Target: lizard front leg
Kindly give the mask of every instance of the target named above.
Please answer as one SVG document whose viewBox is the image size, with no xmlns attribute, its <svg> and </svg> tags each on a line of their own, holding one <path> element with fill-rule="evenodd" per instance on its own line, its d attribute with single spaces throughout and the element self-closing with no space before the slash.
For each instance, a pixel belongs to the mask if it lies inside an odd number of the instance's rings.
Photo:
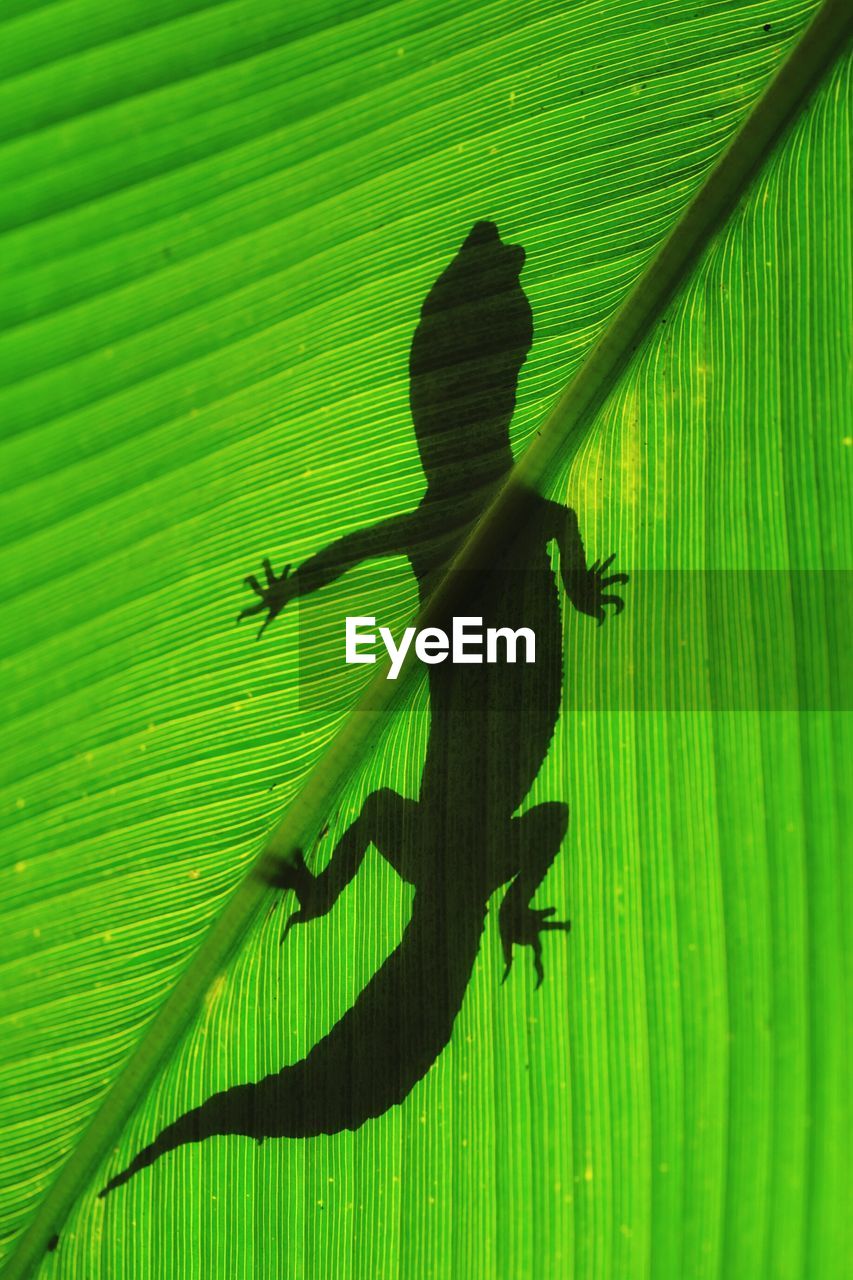
<svg viewBox="0 0 853 1280">
<path fill-rule="evenodd" d="M 552 920 L 556 908 L 535 909 L 530 906 L 530 901 L 557 855 L 568 826 L 568 806 L 560 802 L 546 802 L 511 821 L 513 858 L 519 868 L 518 873 L 503 898 L 499 911 L 499 925 L 505 963 L 504 982 L 508 976 L 513 961 L 513 945 L 529 946 L 533 952 L 538 989 L 544 978 L 541 933 L 548 931 L 568 932 L 571 926 L 569 921 Z"/>
</svg>

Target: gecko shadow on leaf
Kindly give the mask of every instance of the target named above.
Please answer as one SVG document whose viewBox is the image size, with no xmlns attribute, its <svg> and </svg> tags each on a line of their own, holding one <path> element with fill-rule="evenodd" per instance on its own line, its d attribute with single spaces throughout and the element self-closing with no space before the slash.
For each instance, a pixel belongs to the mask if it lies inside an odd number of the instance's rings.
<svg viewBox="0 0 853 1280">
<path fill-rule="evenodd" d="M 628 580 L 624 573 L 607 574 L 613 558 L 587 565 L 575 511 L 532 494 L 492 563 L 472 574 L 465 583 L 464 613 L 482 618 L 484 627 L 530 627 L 536 635 L 536 663 L 429 666 L 430 730 L 419 795 L 410 800 L 387 788 L 372 792 L 319 875 L 313 875 L 300 855 L 274 872 L 273 884 L 294 894 L 299 906 L 284 932 L 327 913 L 357 871 L 371 843 L 415 890 L 411 917 L 400 942 L 347 1011 L 303 1059 L 261 1079 L 218 1092 L 165 1128 L 100 1194 L 104 1195 L 177 1146 L 218 1135 L 239 1134 L 255 1138 L 307 1137 L 353 1129 L 404 1100 L 448 1043 L 477 956 L 490 895 L 506 884 L 498 916 L 507 977 L 516 946 L 531 948 L 538 984 L 543 980 L 542 934 L 569 930 L 569 924 L 529 905 L 566 836 L 569 809 L 561 802 L 541 803 L 516 817 L 545 759 L 559 713 L 562 682 L 562 629 L 558 591 L 548 545 L 558 544 L 562 585 L 575 609 L 603 623 L 607 604 L 621 612 L 623 601 L 609 589 Z M 344 536 L 291 572 L 264 562 L 264 580 L 245 580 L 257 598 L 240 616 L 264 616 L 261 633 L 289 602 L 332 581 L 368 557 L 406 554 L 416 575 L 422 603 L 513 464 L 509 435 L 519 374 L 533 340 L 532 316 L 520 279 L 524 249 L 503 243 L 494 223 L 478 221 L 426 297 L 411 347 L 409 366 L 412 417 L 426 480 L 425 494 L 417 509 Z"/>
</svg>

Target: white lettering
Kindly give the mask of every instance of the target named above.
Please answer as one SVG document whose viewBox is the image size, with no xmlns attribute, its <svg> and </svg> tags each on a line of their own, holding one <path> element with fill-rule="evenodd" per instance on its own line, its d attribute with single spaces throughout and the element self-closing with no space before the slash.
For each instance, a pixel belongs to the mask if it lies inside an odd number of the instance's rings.
<svg viewBox="0 0 853 1280">
<path fill-rule="evenodd" d="M 453 655 L 452 660 L 454 664 L 481 664 L 483 660 L 482 654 L 473 654 L 466 651 L 466 643 L 482 645 L 482 633 L 475 634 L 467 632 L 468 626 L 482 625 L 482 617 L 454 617 L 452 630 L 453 636 Z"/>
<path fill-rule="evenodd" d="M 418 633 L 415 646 L 416 654 L 419 660 L 428 664 L 435 664 L 443 661 L 447 657 L 448 647 L 448 638 L 445 632 L 438 628 L 432 627 L 423 630 Z"/>
<path fill-rule="evenodd" d="M 450 652 L 452 664 L 483 664 L 483 654 L 471 649 L 483 647 L 482 617 L 459 617 L 453 619 L 451 644 L 446 632 L 436 627 L 429 627 L 417 632 L 414 626 L 406 627 L 398 645 L 388 627 L 379 627 L 379 634 L 391 661 L 387 678 L 397 680 L 413 640 L 416 656 L 421 662 L 431 665 L 443 662 Z M 524 663 L 535 664 L 535 633 L 528 627 L 516 628 L 486 628 L 485 641 L 485 663 L 494 665 L 501 660 L 498 655 L 500 640 L 503 660 L 510 664 L 517 663 L 519 640 L 524 642 Z M 375 645 L 377 637 L 376 631 L 364 629 L 375 626 L 376 618 L 369 616 L 352 616 L 345 619 L 345 660 L 347 664 L 368 664 L 376 662 L 376 654 L 360 652 L 365 646 Z"/>
<path fill-rule="evenodd" d="M 347 664 L 356 663 L 367 664 L 376 662 L 375 654 L 358 654 L 359 645 L 375 643 L 376 637 L 374 632 L 359 634 L 359 626 L 369 626 L 375 624 L 375 617 L 362 616 L 348 617 L 346 619 L 346 636 L 345 659 Z"/>
<path fill-rule="evenodd" d="M 521 627 L 514 631 L 509 628 L 487 628 L 486 651 L 486 663 L 497 663 L 497 641 L 499 637 L 505 640 L 506 662 L 515 665 L 518 639 L 522 636 L 525 646 L 525 662 L 529 664 L 535 663 L 535 635 L 531 628 Z"/>
<path fill-rule="evenodd" d="M 416 630 L 413 626 L 405 629 L 400 645 L 396 646 L 389 628 L 381 627 L 379 631 L 391 659 L 391 665 L 388 677 L 394 681 L 397 677 Z"/>
</svg>

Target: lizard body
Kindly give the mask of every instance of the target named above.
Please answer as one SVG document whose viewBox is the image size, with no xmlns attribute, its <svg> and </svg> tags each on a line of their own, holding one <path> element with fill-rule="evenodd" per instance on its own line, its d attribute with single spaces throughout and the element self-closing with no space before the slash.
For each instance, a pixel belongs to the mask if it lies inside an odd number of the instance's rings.
<svg viewBox="0 0 853 1280">
<path fill-rule="evenodd" d="M 515 945 L 532 947 L 538 982 L 542 982 L 541 933 L 570 927 L 529 903 L 560 848 L 568 823 L 567 805 L 548 801 L 516 817 L 545 759 L 559 714 L 563 672 L 560 603 L 548 547 L 557 542 L 563 587 L 575 608 L 603 622 L 607 603 L 620 612 L 623 600 L 607 588 L 628 580 L 624 574 L 605 575 L 613 558 L 588 568 L 575 512 L 531 493 L 524 514 L 496 560 L 466 582 L 465 611 L 488 626 L 530 627 L 538 638 L 535 664 L 457 666 L 446 662 L 429 667 L 430 731 L 418 797 L 410 800 L 385 787 L 372 793 L 338 842 L 325 869 L 315 877 L 300 858 L 279 867 L 272 882 L 295 893 L 300 906 L 286 928 L 325 915 L 354 876 L 371 843 L 415 890 L 411 917 L 399 944 L 335 1025 L 302 1060 L 262 1079 L 217 1093 L 164 1129 L 104 1190 L 111 1190 L 170 1149 L 217 1134 L 305 1137 L 353 1129 L 404 1100 L 447 1044 L 477 956 L 490 895 L 508 884 L 498 915 L 507 974 Z M 240 616 L 267 613 L 261 632 L 291 599 L 321 588 L 367 557 L 407 554 L 424 600 L 513 461 L 508 433 L 520 370 L 533 339 L 530 307 L 519 281 L 524 251 L 503 243 L 493 223 L 478 222 L 427 296 L 411 347 L 409 400 L 428 489 L 416 510 L 342 537 L 291 573 L 276 574 L 265 560 L 266 584 L 247 578 L 259 600 Z"/>
</svg>

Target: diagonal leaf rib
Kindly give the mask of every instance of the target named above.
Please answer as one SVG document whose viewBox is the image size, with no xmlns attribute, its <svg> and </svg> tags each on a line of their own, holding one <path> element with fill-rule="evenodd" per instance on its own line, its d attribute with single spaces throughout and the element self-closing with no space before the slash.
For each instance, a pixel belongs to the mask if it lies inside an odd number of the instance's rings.
<svg viewBox="0 0 853 1280">
<path fill-rule="evenodd" d="M 425 611 L 427 615 L 445 606 L 451 575 L 477 561 L 496 541 L 515 500 L 526 487 L 538 485 L 556 459 L 568 456 L 576 447 L 582 432 L 708 240 L 736 204 L 778 135 L 843 46 L 852 21 L 848 5 L 841 0 L 828 1 L 751 113 L 738 134 L 548 416 L 536 440 L 517 465 L 509 481 L 485 513 Z M 256 865 L 236 891 L 91 1122 L 18 1245 L 3 1275 L 10 1278 L 26 1276 L 38 1265 L 51 1237 L 58 1231 L 73 1200 L 189 1022 L 207 986 L 236 947 L 267 891 L 257 870 L 262 858 L 282 855 L 311 836 L 324 819 L 333 795 L 375 732 L 377 712 L 401 694 L 401 681 L 391 685 L 380 672 L 265 846 Z"/>
</svg>

